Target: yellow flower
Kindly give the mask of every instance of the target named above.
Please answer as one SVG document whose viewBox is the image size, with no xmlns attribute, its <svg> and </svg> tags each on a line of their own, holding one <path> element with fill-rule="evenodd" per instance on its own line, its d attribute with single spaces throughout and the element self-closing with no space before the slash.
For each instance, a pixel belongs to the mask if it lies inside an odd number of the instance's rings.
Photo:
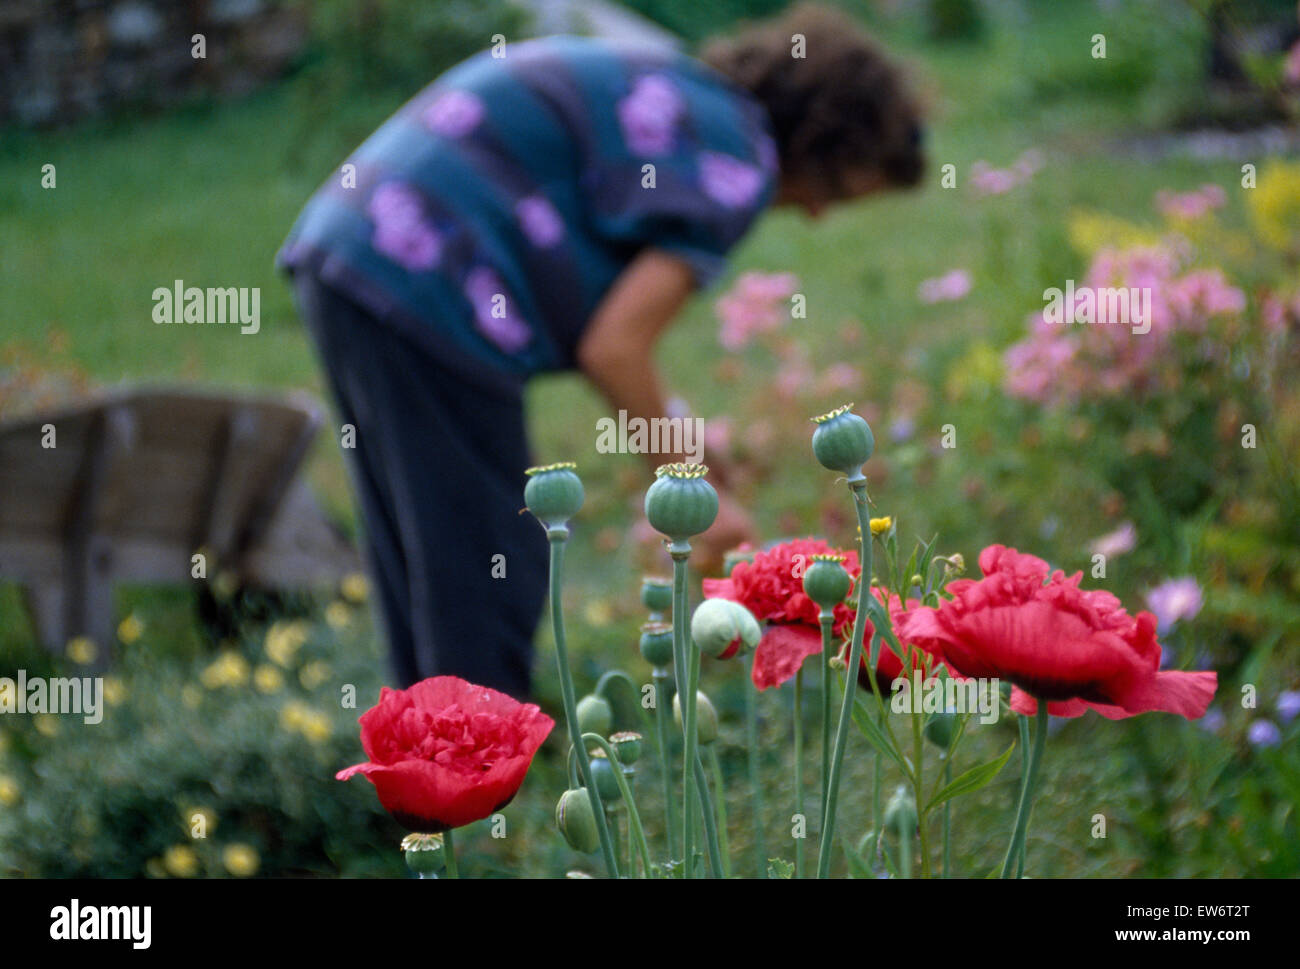
<svg viewBox="0 0 1300 969">
<path fill-rule="evenodd" d="M 331 667 L 323 661 L 314 661 L 305 665 L 299 673 L 299 679 L 303 687 L 308 690 L 313 690 L 329 680 L 333 676 Z"/>
<path fill-rule="evenodd" d="M 322 713 L 315 711 L 311 711 L 301 728 L 302 735 L 314 743 L 321 743 L 329 739 L 331 732 L 331 725 L 328 717 Z"/>
<path fill-rule="evenodd" d="M 69 659 L 80 664 L 89 664 L 95 660 L 97 653 L 97 647 L 93 640 L 84 636 L 79 636 L 72 639 L 67 643 L 66 652 Z"/>
<path fill-rule="evenodd" d="M 224 849 L 222 855 L 223 863 L 228 872 L 237 877 L 249 877 L 256 873 L 260 864 L 260 859 L 257 851 L 247 844 L 236 843 L 228 846 Z"/>
<path fill-rule="evenodd" d="M 1071 213 L 1068 222 L 1068 233 L 1072 247 L 1081 254 L 1090 256 L 1104 248 L 1125 248 L 1157 246 L 1161 241 L 1161 232 L 1136 224 L 1106 213 L 1079 210 Z"/>
<path fill-rule="evenodd" d="M 190 709 L 196 709 L 201 705 L 202 699 L 202 693 L 193 684 L 188 684 L 181 689 L 181 699 L 185 706 Z"/>
<path fill-rule="evenodd" d="M 275 621 L 268 630 L 264 646 L 266 654 L 276 664 L 286 668 L 290 666 L 298 649 L 306 642 L 310 629 L 310 625 L 300 620 L 291 622 Z"/>
<path fill-rule="evenodd" d="M 613 616 L 613 610 L 610 602 L 605 599 L 589 599 L 584 610 L 584 617 L 589 626 L 602 627 L 609 624 Z"/>
<path fill-rule="evenodd" d="M 296 731 L 304 721 L 305 715 L 309 710 L 305 705 L 297 701 L 291 701 L 282 709 L 280 718 L 282 726 L 287 730 Z"/>
<path fill-rule="evenodd" d="M 118 706 L 126 700 L 127 690 L 121 679 L 116 676 L 106 676 L 103 681 L 104 697 L 109 706 Z"/>
<path fill-rule="evenodd" d="M 216 689 L 226 686 L 241 686 L 246 683 L 249 677 L 249 664 L 241 654 L 233 650 L 226 650 L 200 674 L 200 680 L 207 689 Z"/>
<path fill-rule="evenodd" d="M 18 784 L 13 778 L 6 775 L 0 775 L 0 803 L 7 807 L 11 807 L 18 802 L 20 795 L 20 789 Z"/>
<path fill-rule="evenodd" d="M 873 536 L 878 536 L 889 531 L 893 524 L 892 517 L 887 516 L 883 517 L 870 519 L 870 530 Z"/>
<path fill-rule="evenodd" d="M 138 640 L 144 629 L 144 623 L 136 617 L 133 612 L 121 621 L 117 629 L 117 636 L 122 643 L 129 645 Z"/>
<path fill-rule="evenodd" d="M 346 603 L 336 600 L 325 609 L 325 617 L 328 624 L 333 628 L 337 630 L 344 628 L 350 622 L 351 612 Z"/>
<path fill-rule="evenodd" d="M 58 735 L 60 727 L 59 721 L 54 715 L 42 713 L 33 716 L 33 723 L 36 728 L 43 736 L 52 738 Z"/>
<path fill-rule="evenodd" d="M 1263 167 L 1259 174 L 1256 189 L 1246 192 L 1252 220 L 1260 237 L 1269 244 L 1281 250 L 1300 243 L 1300 163 L 1276 161 Z"/>
<path fill-rule="evenodd" d="M 254 673 L 254 684 L 258 691 L 267 694 L 273 693 L 281 689 L 283 685 L 283 678 L 279 671 L 273 666 L 262 664 L 257 667 Z"/>
<path fill-rule="evenodd" d="M 286 729 L 300 733 L 311 742 L 322 742 L 328 739 L 331 733 L 330 719 L 325 715 L 300 702 L 294 701 L 284 707 L 281 714 L 281 723 Z"/>
<path fill-rule="evenodd" d="M 166 852 L 163 858 L 163 865 L 167 872 L 176 877 L 184 878 L 193 877 L 199 870 L 199 860 L 197 854 L 189 846 L 181 844 L 170 847 Z"/>
<path fill-rule="evenodd" d="M 341 583 L 341 592 L 344 598 L 351 602 L 358 604 L 365 602 L 369 593 L 369 584 L 365 575 L 354 572 L 346 576 Z"/>
</svg>

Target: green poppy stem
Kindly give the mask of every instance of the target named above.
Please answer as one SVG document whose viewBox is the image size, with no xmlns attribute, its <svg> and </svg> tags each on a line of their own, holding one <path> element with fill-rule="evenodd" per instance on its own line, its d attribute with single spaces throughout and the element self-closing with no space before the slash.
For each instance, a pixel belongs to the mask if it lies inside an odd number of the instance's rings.
<svg viewBox="0 0 1300 969">
<path fill-rule="evenodd" d="M 732 873 L 730 859 L 724 778 L 716 743 L 706 745 L 712 775 L 716 808 L 718 846 L 722 870 L 722 877 L 730 878 Z"/>
<path fill-rule="evenodd" d="M 1029 757 L 1012 839 L 1003 866 L 1001 878 L 1010 878 L 1014 867 L 1025 852 L 1028 821 L 1042 757 L 1046 741 L 1049 718 L 1047 701 L 1038 700 L 1035 737 L 1032 751 Z"/>
<path fill-rule="evenodd" d="M 1026 716 L 1018 716 L 1018 722 L 1021 750 L 1021 774 L 1018 798 L 1023 796 L 1024 787 L 1028 778 L 1028 762 L 1031 747 L 1029 721 Z M 1023 847 L 1017 860 L 1016 878 L 1020 878 L 1023 874 L 1024 860 L 1024 852 Z"/>
<path fill-rule="evenodd" d="M 453 830 L 449 829 L 443 833 L 443 839 L 445 866 L 445 877 L 449 879 L 458 879 L 459 877 L 454 845 Z"/>
<path fill-rule="evenodd" d="M 745 706 L 748 778 L 751 792 L 752 829 L 754 842 L 755 864 L 755 877 L 762 878 L 766 870 L 766 855 L 763 823 L 765 814 L 763 801 L 758 741 L 757 704 L 757 690 L 752 677 L 752 655 L 745 658 Z"/>
<path fill-rule="evenodd" d="M 793 712 L 795 776 L 795 812 L 799 822 L 806 826 L 806 816 L 804 812 L 803 773 L 803 670 L 802 665 L 796 675 L 795 682 Z M 795 879 L 804 878 L 804 837 L 800 836 L 795 838 Z"/>
<path fill-rule="evenodd" d="M 672 788 L 671 765 L 669 750 L 669 684 L 671 675 L 666 669 L 656 668 L 653 674 L 655 689 L 655 709 L 656 729 L 661 768 L 666 837 L 669 859 L 676 857 L 678 841 L 676 816 L 672 808 Z"/>
<path fill-rule="evenodd" d="M 648 845 L 634 796 L 632 784 L 623 773 L 623 766 L 612 746 L 600 735 L 593 733 L 582 734 L 583 741 L 592 743 L 604 751 L 611 764 L 628 816 L 629 838 L 629 866 L 627 872 L 629 876 L 634 875 L 635 867 L 631 863 L 632 846 L 635 846 L 641 857 L 645 877 L 650 877 L 650 858 Z"/>
<path fill-rule="evenodd" d="M 822 609 L 819 614 L 822 647 L 821 716 L 821 792 L 819 807 L 824 820 L 827 802 L 830 768 L 831 746 L 831 719 L 830 698 L 832 677 L 830 664 L 833 623 L 833 613 Z"/>
<path fill-rule="evenodd" d="M 828 786 L 825 820 L 821 837 L 818 865 L 818 878 L 829 877 L 830 857 L 833 843 L 838 795 L 844 757 L 856 694 L 865 627 L 867 621 L 865 605 L 871 595 L 870 586 L 873 570 L 870 519 L 866 493 L 866 483 L 864 479 L 850 483 L 859 525 L 861 574 L 858 580 L 856 613 L 845 680 L 846 684 L 835 740 Z"/>
<path fill-rule="evenodd" d="M 950 877 L 950 852 L 951 814 L 951 797 L 944 804 L 942 831 L 942 878 L 946 879 Z M 945 787 L 952 782 L 952 772 L 951 755 L 946 758 L 944 773 L 944 783 Z"/>
<path fill-rule="evenodd" d="M 569 533 L 566 526 L 548 528 L 550 544 L 550 565 L 549 578 L 550 608 L 564 712 L 571 744 L 575 750 L 583 782 L 588 791 L 599 836 L 602 853 L 609 878 L 619 878 L 618 866 L 602 803 L 594 779 L 586 746 L 583 742 L 576 712 L 575 692 L 569 664 L 563 620 L 562 600 L 563 564 L 565 542 Z"/>
<path fill-rule="evenodd" d="M 670 552 L 673 562 L 673 622 L 674 670 L 682 718 L 682 728 L 684 740 L 683 769 L 682 829 L 683 833 L 683 878 L 693 878 L 695 843 L 695 805 L 699 799 L 696 787 L 695 762 L 697 751 L 697 738 L 695 720 L 695 698 L 696 686 L 691 677 L 690 647 L 687 629 L 688 601 L 688 579 L 687 562 L 690 552 L 689 542 L 671 543 Z"/>
</svg>

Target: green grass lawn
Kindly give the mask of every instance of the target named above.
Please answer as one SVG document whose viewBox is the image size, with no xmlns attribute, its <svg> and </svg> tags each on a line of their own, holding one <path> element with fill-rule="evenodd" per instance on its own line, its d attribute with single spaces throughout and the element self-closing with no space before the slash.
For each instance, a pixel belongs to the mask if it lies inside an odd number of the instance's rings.
<svg viewBox="0 0 1300 969">
<path fill-rule="evenodd" d="M 4 133 L 0 161 L 0 346 L 23 361 L 55 371 L 82 371 L 97 383 L 164 381 L 261 390 L 305 388 L 323 397 L 323 383 L 286 286 L 271 261 L 300 206 L 335 164 L 402 101 L 400 96 L 353 91 L 326 112 L 299 78 L 245 100 L 51 133 Z M 933 166 L 956 165 L 959 188 L 945 191 L 933 177 L 921 191 L 857 204 L 815 223 L 783 211 L 768 215 L 734 255 L 733 274 L 752 269 L 798 273 L 820 367 L 846 357 L 835 336 L 846 321 L 858 321 L 866 335 L 854 362 L 867 372 L 859 400 L 886 401 L 896 380 L 906 373 L 941 374 L 978 338 L 1002 345 L 1020 332 L 1044 289 L 1086 268 L 1068 246 L 1065 224 L 1075 208 L 1098 209 L 1131 219 L 1148 214 L 1155 190 L 1230 179 L 1232 165 L 1172 160 L 1153 166 L 1112 148 L 1143 120 L 1142 108 L 1125 97 L 1095 97 L 1070 89 L 1045 91 L 1033 79 L 1055 69 L 1078 74 L 1111 68 L 1086 56 L 1089 36 L 1106 29 L 1121 48 L 1125 32 L 1103 12 L 1031 5 L 1027 22 L 1000 26 L 985 45 L 933 48 L 904 22 L 888 39 L 912 60 L 933 107 L 929 141 Z M 1066 726 L 1053 741 L 1031 840 L 1035 875 L 1197 872 L 1217 863 L 1200 852 L 1200 796 L 1181 779 L 1168 791 L 1175 831 L 1144 831 L 1141 820 L 1153 784 L 1170 770 L 1161 755 L 1196 727 L 1148 717 L 1144 733 L 1092 719 Z M 630 525 L 627 474 L 645 484 L 638 458 L 597 455 L 594 424 L 608 409 L 579 378 L 541 378 L 529 389 L 529 418 L 538 460 L 577 460 L 591 500 L 571 553 L 571 636 L 580 652 L 579 689 L 612 665 L 646 676 L 635 650 L 637 566 L 627 546 L 598 553 L 590 539 L 600 528 Z M 705 415 L 731 413 L 734 391 L 711 376 L 722 355 L 708 292 L 696 298 L 659 351 L 668 382 Z M 152 291 L 179 278 L 194 286 L 261 287 L 262 328 L 256 336 L 214 327 L 158 327 L 151 321 Z M 1010 824 L 1017 772 L 1012 768 L 961 808 L 956 834 L 958 870 L 983 875 L 998 861 Z M 148 617 L 158 662 L 182 661 L 197 649 L 186 593 L 130 588 L 118 604 Z M 783 514 L 821 502 L 835 487 L 805 453 L 797 453 L 766 483 L 753 510 L 766 534 L 776 536 Z M 996 200 L 973 200 L 964 187 L 976 159 L 1004 167 L 1030 146 L 1045 152 L 1048 164 L 1030 184 Z M 891 494 L 886 485 L 872 497 L 916 534 L 930 534 L 958 496 L 924 487 Z M 353 513 L 336 441 L 325 433 L 311 456 L 309 476 L 333 513 L 352 528 Z M 725 766 L 736 784 L 744 774 L 738 683 L 719 668 L 705 676 L 724 713 Z M 561 781 L 558 765 L 549 761 L 527 784 L 519 808 L 540 840 Z M 927 308 L 915 298 L 918 282 L 959 266 L 973 271 L 975 290 L 961 303 Z M 0 590 L 0 651 L 36 662 L 13 589 Z M 786 750 L 789 690 L 762 696 L 767 751 Z M 977 730 L 967 756 L 991 757 L 1015 739 L 1011 724 Z M 973 560 L 988 531 L 975 526 L 943 535 L 942 547 Z M 539 693 L 552 710 L 559 708 L 547 632 L 540 633 Z M 735 857 L 748 858 L 746 811 L 738 797 L 732 812 Z M 871 805 L 849 798 L 840 830 L 861 834 Z M 862 744 L 847 790 L 865 791 L 871 763 Z M 769 754 L 773 801 L 788 782 L 784 754 Z M 1111 816 L 1114 834 L 1100 843 L 1086 834 L 1096 812 Z M 40 188 L 41 165 L 57 166 L 57 190 Z M 549 849 L 533 871 L 565 862 Z M 782 836 L 774 814 L 766 836 L 770 847 Z M 1150 747 L 1120 746 L 1137 735 Z"/>
</svg>

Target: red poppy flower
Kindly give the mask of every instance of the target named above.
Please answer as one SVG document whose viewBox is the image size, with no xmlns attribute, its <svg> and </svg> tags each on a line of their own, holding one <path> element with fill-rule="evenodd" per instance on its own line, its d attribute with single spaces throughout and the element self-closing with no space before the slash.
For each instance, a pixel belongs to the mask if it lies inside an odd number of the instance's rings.
<svg viewBox="0 0 1300 969">
<path fill-rule="evenodd" d="M 878 686 L 883 697 L 891 694 L 894 680 L 904 675 L 904 662 L 887 643 L 882 641 L 877 659 L 876 672 Z M 941 650 L 933 643 L 929 643 L 925 649 L 909 642 L 920 655 L 912 661 L 918 664 L 924 681 L 937 670 L 943 659 Z M 867 620 L 864 632 L 863 649 L 859 667 L 858 678 L 859 686 L 870 691 L 871 685 L 868 676 L 870 643 L 875 631 L 874 624 Z M 888 607 L 892 626 L 896 637 L 907 611 L 920 607 L 920 600 L 909 599 L 906 611 L 897 595 L 890 594 Z M 847 663 L 850 643 L 846 641 L 840 651 L 840 658 Z M 879 588 L 874 588 L 873 592 L 878 600 L 884 604 L 884 592 Z M 949 668 L 949 673 L 957 674 Z"/>
<path fill-rule="evenodd" d="M 555 725 L 535 704 L 522 704 L 498 691 L 475 685 L 453 676 L 432 677 L 401 691 L 382 688 L 379 703 L 360 717 L 362 745 L 370 761 L 341 770 L 335 778 L 345 781 L 360 772 L 374 784 L 381 803 L 398 822 L 410 830 L 433 834 L 483 819 L 508 804 L 516 794 L 536 752 Z"/>
<path fill-rule="evenodd" d="M 1218 683 L 1215 672 L 1161 671 L 1155 617 L 1146 611 L 1130 617 L 1116 596 L 1102 590 L 1080 590 L 1081 572 L 1067 578 L 1060 569 L 1052 573 L 1044 560 L 997 544 L 984 549 L 979 559 L 983 580 L 958 579 L 947 587 L 953 598 L 936 608 L 921 607 L 908 612 L 902 619 L 900 635 L 926 648 L 939 648 L 950 665 L 965 676 L 1007 679 L 1014 684 L 1012 708 L 1022 713 L 1036 712 L 1037 700 L 1049 701 L 1049 714 L 1072 717 L 1091 709 L 1114 719 L 1156 710 L 1198 719 L 1207 709 Z"/>
<path fill-rule="evenodd" d="M 802 576 L 815 554 L 833 554 L 845 556 L 844 566 L 856 583 L 861 572 L 857 552 L 837 550 L 822 540 L 808 538 L 778 544 L 734 565 L 729 579 L 704 579 L 704 595 L 709 598 L 724 598 L 745 605 L 756 618 L 768 625 L 754 655 L 752 679 L 759 690 L 778 686 L 794 677 L 807 657 L 822 652 L 818 607 L 803 591 Z M 832 633 L 838 639 L 846 639 L 851 633 L 856 610 L 846 602 L 835 606 Z M 886 646 L 878 659 L 879 674 L 887 684 L 902 672 L 901 660 Z M 892 619 L 901 615 L 901 606 L 895 596 L 890 606 Z M 875 629 L 869 621 L 864 632 L 866 644 Z M 874 592 L 884 602 L 880 589 Z"/>
</svg>

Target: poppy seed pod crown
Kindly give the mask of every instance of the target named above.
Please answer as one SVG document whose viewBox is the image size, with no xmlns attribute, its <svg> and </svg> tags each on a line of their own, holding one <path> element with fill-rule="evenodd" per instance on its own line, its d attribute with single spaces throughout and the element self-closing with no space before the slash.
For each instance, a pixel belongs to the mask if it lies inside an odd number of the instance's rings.
<svg viewBox="0 0 1300 969">
<path fill-rule="evenodd" d="M 644 508 L 651 525 L 674 542 L 683 542 L 707 530 L 716 518 L 719 506 L 718 494 L 704 478 L 708 471 L 706 465 L 677 463 L 660 466 L 656 471 L 656 480 L 646 492 Z"/>
<path fill-rule="evenodd" d="M 524 472 L 528 478 L 524 493 L 525 502 L 528 509 L 548 530 L 564 528 L 569 520 L 581 509 L 585 498 L 583 486 L 576 472 L 576 465 L 568 461 L 554 464 L 530 468 Z"/>
<path fill-rule="evenodd" d="M 846 556 L 834 554 L 813 554 L 811 564 L 802 577 L 804 593 L 823 610 L 828 611 L 845 600 L 852 587 L 852 580 L 844 564 Z"/>
<path fill-rule="evenodd" d="M 865 479 L 860 468 L 871 456 L 874 450 L 874 438 L 868 423 L 850 410 L 854 406 L 850 403 L 828 413 L 811 419 L 817 426 L 812 439 L 813 452 L 819 462 L 828 469 L 846 474 L 851 484 Z"/>
</svg>

